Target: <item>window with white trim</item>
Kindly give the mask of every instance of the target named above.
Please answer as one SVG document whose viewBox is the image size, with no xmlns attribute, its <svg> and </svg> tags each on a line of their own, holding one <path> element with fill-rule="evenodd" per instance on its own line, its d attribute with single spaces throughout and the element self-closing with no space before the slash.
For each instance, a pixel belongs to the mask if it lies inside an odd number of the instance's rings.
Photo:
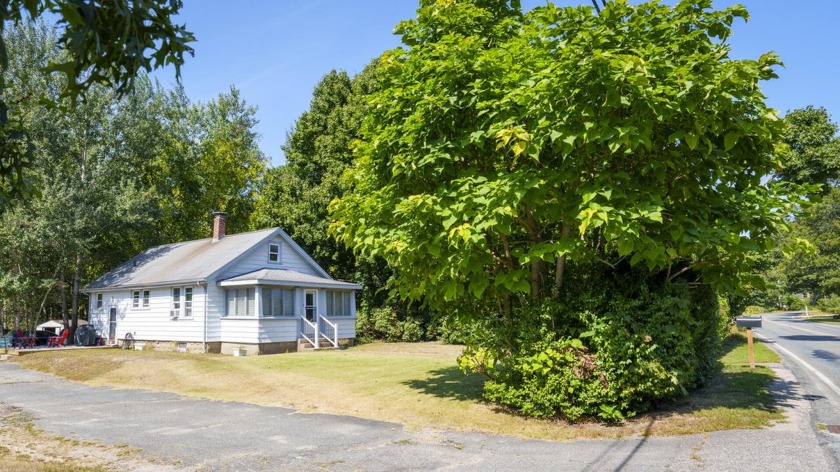
<svg viewBox="0 0 840 472">
<path fill-rule="evenodd" d="M 348 291 L 328 291 L 326 293 L 326 316 L 351 316 L 351 301 L 350 301 L 352 293 Z"/>
<path fill-rule="evenodd" d="M 172 296 L 170 316 L 172 318 L 178 318 L 181 314 L 181 287 L 176 287 L 172 289 Z"/>
<path fill-rule="evenodd" d="M 295 293 L 293 289 L 265 287 L 261 289 L 261 294 L 263 309 L 262 316 L 267 317 L 294 316 Z"/>
<path fill-rule="evenodd" d="M 273 263 L 280 263 L 280 243 L 268 243 L 268 262 Z"/>
<path fill-rule="evenodd" d="M 186 287 L 184 290 L 184 317 L 192 317 L 193 301 L 193 287 Z"/>
<path fill-rule="evenodd" d="M 150 290 L 137 290 L 132 292 L 132 308 L 148 308 L 149 306 Z"/>
<path fill-rule="evenodd" d="M 103 293 L 97 293 L 96 296 L 95 308 L 98 309 L 102 309 L 104 304 L 103 299 Z"/>
<path fill-rule="evenodd" d="M 226 292 L 227 305 L 226 316 L 256 316 L 255 303 L 255 288 L 238 288 L 236 289 L 227 289 Z"/>
</svg>

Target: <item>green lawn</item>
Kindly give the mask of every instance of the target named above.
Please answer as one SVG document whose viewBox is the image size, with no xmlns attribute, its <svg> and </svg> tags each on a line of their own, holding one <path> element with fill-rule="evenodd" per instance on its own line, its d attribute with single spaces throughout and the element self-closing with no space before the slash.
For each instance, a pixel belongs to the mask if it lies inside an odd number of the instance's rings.
<svg viewBox="0 0 840 472">
<path fill-rule="evenodd" d="M 583 438 L 611 438 L 633 435 L 682 434 L 723 429 L 763 427 L 780 417 L 769 405 L 767 387 L 773 372 L 763 367 L 751 372 L 737 364 L 738 341 L 732 339 L 722 373 L 706 388 L 662 410 L 630 420 L 618 426 L 593 423 L 570 425 L 562 421 L 526 419 L 481 401 L 483 378 L 478 375 L 465 375 L 455 366 L 461 347 L 435 343 L 374 343 L 343 350 L 246 357 L 142 351 L 103 350 L 47 352 L 22 356 L 17 360 L 22 366 L 52 373 L 89 384 L 129 388 L 145 388 L 207 398 L 295 408 L 305 413 L 317 412 L 347 415 L 401 423 L 412 429 L 429 428 L 468 430 L 533 438 L 564 440 Z"/>
<path fill-rule="evenodd" d="M 840 315 L 824 314 L 816 315 L 810 317 L 806 319 L 806 321 L 833 324 L 840 324 Z"/>
<path fill-rule="evenodd" d="M 733 332 L 725 339 L 724 346 L 725 354 L 721 360 L 724 365 L 749 365 L 747 340 L 744 332 Z M 754 336 L 754 354 L 756 363 L 779 363 L 782 361 L 777 354 Z"/>
</svg>

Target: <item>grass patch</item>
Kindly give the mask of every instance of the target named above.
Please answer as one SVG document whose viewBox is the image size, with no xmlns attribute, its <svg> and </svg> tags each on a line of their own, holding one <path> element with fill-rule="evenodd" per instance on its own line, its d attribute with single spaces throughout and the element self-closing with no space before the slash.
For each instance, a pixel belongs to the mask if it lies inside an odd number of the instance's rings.
<svg viewBox="0 0 840 472">
<path fill-rule="evenodd" d="M 764 427 L 782 416 L 773 410 L 767 387 L 773 376 L 771 369 L 761 368 L 752 372 L 738 365 L 739 340 L 730 340 L 724 369 L 710 385 L 686 399 L 616 426 L 591 423 L 571 425 L 561 421 L 523 418 L 482 401 L 483 376 L 463 374 L 455 364 L 462 348 L 438 343 L 372 343 L 344 350 L 243 357 L 146 351 L 90 350 L 42 352 L 16 358 L 22 366 L 55 374 L 94 385 L 150 389 L 197 397 L 294 408 L 305 413 L 317 412 L 346 415 L 401 423 L 410 429 L 431 428 L 477 431 L 531 438 L 562 440 L 666 434 L 684 434 L 725 429 Z M 760 362 L 778 361 L 769 349 Z"/>
<path fill-rule="evenodd" d="M 732 331 L 724 341 L 724 355 L 720 361 L 725 365 L 749 365 L 748 352 L 748 348 L 746 336 L 742 332 Z M 756 363 L 781 363 L 781 357 L 754 336 L 754 354 Z"/>
<path fill-rule="evenodd" d="M 824 314 L 819 315 L 814 315 L 807 318 L 802 318 L 806 321 L 811 322 L 825 323 L 832 324 L 836 324 L 840 325 L 840 315 Z"/>
</svg>

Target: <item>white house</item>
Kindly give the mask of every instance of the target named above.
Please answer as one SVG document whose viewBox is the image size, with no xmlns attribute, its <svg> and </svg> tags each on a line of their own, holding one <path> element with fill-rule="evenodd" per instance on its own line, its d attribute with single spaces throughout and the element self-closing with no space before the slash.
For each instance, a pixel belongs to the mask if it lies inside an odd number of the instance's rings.
<svg viewBox="0 0 840 472">
<path fill-rule="evenodd" d="M 90 297 L 90 324 L 110 343 L 117 343 L 129 335 L 137 342 L 142 341 L 159 349 L 230 353 L 236 348 L 245 348 L 251 355 L 296 351 L 301 347 L 338 347 L 340 343 L 352 343 L 355 338 L 355 291 L 361 289 L 361 285 L 334 280 L 280 228 L 275 228 L 225 236 L 225 213 L 216 212 L 213 237 L 209 238 L 154 247 L 145 251 L 86 286 L 85 291 Z"/>
</svg>

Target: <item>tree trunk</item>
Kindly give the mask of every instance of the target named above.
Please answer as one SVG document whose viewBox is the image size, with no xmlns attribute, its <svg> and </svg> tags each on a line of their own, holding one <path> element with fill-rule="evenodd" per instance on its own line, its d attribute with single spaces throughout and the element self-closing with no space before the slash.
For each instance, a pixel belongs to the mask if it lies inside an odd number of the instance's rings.
<svg viewBox="0 0 840 472">
<path fill-rule="evenodd" d="M 65 275 L 63 270 L 60 277 L 60 289 L 61 307 L 62 317 L 65 328 L 70 328 L 68 307 L 67 292 L 67 287 Z"/>
<path fill-rule="evenodd" d="M 79 300 L 80 283 L 82 259 L 81 255 L 77 255 L 75 263 L 76 263 L 74 274 L 72 300 L 72 322 L 69 336 L 75 336 L 75 332 L 78 326 L 79 308 L 78 304 Z"/>
<path fill-rule="evenodd" d="M 535 301 L 539 300 L 542 292 L 543 284 L 543 272 L 542 274 L 543 265 L 541 260 L 532 260 L 530 263 L 530 276 L 531 298 Z M 525 207 L 525 219 L 523 223 L 529 234 L 529 238 L 532 245 L 535 245 L 541 242 L 540 231 L 539 225 L 534 217 L 530 208 L 527 204 Z"/>
<path fill-rule="evenodd" d="M 556 262 L 554 298 L 559 298 L 560 296 L 564 278 L 566 261 L 567 256 L 565 253 L 558 257 Z M 563 224 L 561 228 L 561 239 L 564 240 L 568 239 L 570 232 L 570 228 L 567 224 Z"/>
<path fill-rule="evenodd" d="M 19 294 L 15 292 L 14 301 L 14 327 L 15 331 L 21 330 L 21 318 L 20 299 Z"/>
<path fill-rule="evenodd" d="M 542 293 L 543 281 L 543 265 L 541 260 L 534 260 L 530 262 L 531 270 L 530 276 L 531 288 L 531 297 L 533 301 L 538 301 Z"/>
</svg>

